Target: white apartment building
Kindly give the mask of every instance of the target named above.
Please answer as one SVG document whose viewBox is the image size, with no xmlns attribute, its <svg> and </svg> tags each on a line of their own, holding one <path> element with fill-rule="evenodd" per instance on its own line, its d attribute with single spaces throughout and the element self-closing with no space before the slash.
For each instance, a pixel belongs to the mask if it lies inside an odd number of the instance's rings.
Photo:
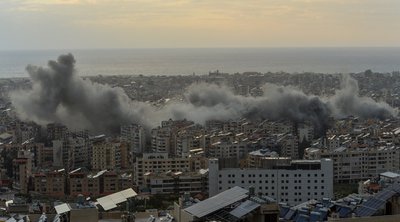
<svg viewBox="0 0 400 222">
<path fill-rule="evenodd" d="M 218 142 L 211 144 L 210 148 L 209 149 L 209 156 L 217 158 L 234 158 L 239 159 L 244 156 L 247 152 L 247 142 L 241 141 L 236 141 L 232 142 L 228 141 L 218 141 Z"/>
<path fill-rule="evenodd" d="M 281 202 L 286 202 L 292 205 L 299 204 L 312 199 L 320 199 L 324 197 L 333 198 L 333 161 L 329 159 L 313 160 L 293 160 L 288 164 L 277 164 L 269 168 L 225 168 L 219 165 L 218 159 L 209 159 L 209 195 L 212 196 L 236 186 L 239 186 L 245 189 L 254 188 L 256 193 L 260 193 L 272 197 Z M 285 163 L 287 158 L 283 159 Z"/>
<path fill-rule="evenodd" d="M 352 148 L 340 147 L 334 150 L 321 150 L 320 155 L 321 158 L 329 158 L 333 160 L 333 170 L 335 183 L 353 183 L 368 179 L 377 176 L 381 173 L 388 171 L 398 172 L 400 169 L 400 147 L 391 146 L 389 147 L 358 148 Z"/>
<path fill-rule="evenodd" d="M 164 128 L 158 128 L 152 129 L 151 133 L 152 137 L 151 143 L 152 149 L 153 152 L 162 153 L 173 153 L 172 146 L 173 145 L 171 142 L 173 136 L 171 136 L 171 129 L 166 127 Z"/>
</svg>

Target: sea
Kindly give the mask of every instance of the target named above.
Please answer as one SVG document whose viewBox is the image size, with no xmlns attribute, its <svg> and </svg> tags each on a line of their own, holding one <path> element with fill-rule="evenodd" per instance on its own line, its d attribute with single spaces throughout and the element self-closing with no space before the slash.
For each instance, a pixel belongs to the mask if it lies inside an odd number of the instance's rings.
<svg viewBox="0 0 400 222">
<path fill-rule="evenodd" d="M 85 49 L 63 50 L 30 50 L 0 51 L 0 78 L 21 77 L 29 77 L 25 69 L 28 64 L 40 66 L 46 66 L 48 60 L 55 60 L 61 54 L 71 53 L 75 56 L 77 74 L 83 76 L 108 75 L 203 75 L 217 70 L 224 73 L 261 72 L 261 73 L 276 72 L 302 73 L 306 72 L 325 73 L 358 73 L 369 69 L 375 72 L 387 73 L 400 70 L 400 47 L 381 47 L 367 48 L 362 47 L 352 48 L 343 47 L 339 48 L 187 48 L 145 49 Z"/>
</svg>

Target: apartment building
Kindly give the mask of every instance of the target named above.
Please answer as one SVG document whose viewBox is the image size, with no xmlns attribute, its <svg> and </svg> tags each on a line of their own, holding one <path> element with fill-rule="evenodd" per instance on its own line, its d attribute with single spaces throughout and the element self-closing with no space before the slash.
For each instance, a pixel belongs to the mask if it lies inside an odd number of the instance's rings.
<svg viewBox="0 0 400 222">
<path fill-rule="evenodd" d="M 182 194 L 187 192 L 193 194 L 200 193 L 204 193 L 208 192 L 208 170 L 203 169 L 193 172 L 171 172 L 171 171 L 160 173 L 148 173 L 144 175 L 144 179 L 145 187 L 149 190 L 151 194 Z"/>
<path fill-rule="evenodd" d="M 270 151 L 269 149 L 261 149 L 249 153 L 247 154 L 246 163 L 246 167 L 253 168 L 261 168 L 266 165 L 264 162 L 270 162 L 271 157 L 276 157 L 280 156 L 274 151 Z"/>
<path fill-rule="evenodd" d="M 135 124 L 131 124 L 129 125 L 125 125 L 121 126 L 121 141 L 127 142 L 127 143 L 129 147 L 129 152 L 137 154 L 145 151 L 146 142 L 145 137 L 145 130 L 142 125 Z"/>
<path fill-rule="evenodd" d="M 114 171 L 110 171 L 104 170 L 96 172 L 89 172 L 83 168 L 79 168 L 67 173 L 64 169 L 46 172 L 37 173 L 33 175 L 34 191 L 43 195 L 55 197 L 62 197 L 67 195 L 72 196 L 84 195 L 85 196 L 96 197 L 111 194 L 127 188 L 132 188 L 132 178 L 130 174 L 124 173 L 120 175 Z"/>
<path fill-rule="evenodd" d="M 28 188 L 29 190 L 28 184 L 30 176 L 31 178 L 33 167 L 34 167 L 33 158 L 34 160 L 33 154 L 28 150 L 20 149 L 22 150 L 18 150 L 17 156 L 18 157 L 13 160 L 12 164 L 13 170 L 13 175 L 14 185 L 13 183 L 14 188 L 18 189 L 22 193 L 28 193 Z"/>
<path fill-rule="evenodd" d="M 325 197 L 333 198 L 333 161 L 329 159 L 313 160 L 294 160 L 288 161 L 286 157 L 280 162 L 276 157 L 271 159 L 276 162 L 263 168 L 225 168 L 218 159 L 209 159 L 209 195 L 212 196 L 236 186 L 242 187 L 246 189 L 253 187 L 257 193 L 272 197 L 281 202 L 286 202 L 292 205 L 296 205 L 311 199 L 321 199 Z"/>
<path fill-rule="evenodd" d="M 247 142 L 243 141 L 232 141 L 234 142 L 226 141 L 218 141 L 218 142 L 211 144 L 211 145 L 208 150 L 208 154 L 210 157 L 221 158 L 235 158 L 239 160 L 240 158 L 244 157 L 247 152 Z"/>
<path fill-rule="evenodd" d="M 59 170 L 57 170 L 45 173 L 37 173 L 33 175 L 34 189 L 35 192 L 48 196 L 57 197 L 61 197 L 66 195 L 67 191 L 66 186 L 66 177 L 64 168 Z"/>
<path fill-rule="evenodd" d="M 298 140 L 298 139 L 297 135 L 290 133 L 286 133 L 288 134 L 283 134 L 279 135 L 278 140 L 279 141 L 277 141 L 281 149 L 281 156 L 289 157 L 293 159 L 299 159 Z"/>
<path fill-rule="evenodd" d="M 400 148 L 393 146 L 385 146 L 381 147 L 361 148 L 350 148 L 342 147 L 332 150 L 321 150 L 319 156 L 322 158 L 329 158 L 333 160 L 333 170 L 335 183 L 354 183 L 374 177 L 384 172 L 389 171 L 398 172 L 400 169 Z"/>
<path fill-rule="evenodd" d="M 121 153 L 122 149 L 127 149 L 127 147 L 122 145 L 119 141 L 114 140 L 108 141 L 107 140 L 103 141 L 93 142 L 92 146 L 91 165 L 93 170 L 114 169 L 120 169 L 121 167 Z"/>
<path fill-rule="evenodd" d="M 183 158 L 170 158 L 168 153 L 144 153 L 142 157 L 137 157 L 134 166 L 134 184 L 142 188 L 144 187 L 144 175 L 147 173 L 158 173 L 170 171 L 173 172 L 189 172 L 207 168 L 207 163 L 206 159 L 201 157 Z"/>
</svg>

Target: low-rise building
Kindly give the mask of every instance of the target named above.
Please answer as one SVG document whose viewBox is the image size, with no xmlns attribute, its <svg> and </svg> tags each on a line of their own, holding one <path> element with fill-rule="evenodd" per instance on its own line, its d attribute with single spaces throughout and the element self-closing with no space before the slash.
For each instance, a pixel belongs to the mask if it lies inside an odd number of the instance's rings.
<svg viewBox="0 0 400 222">
<path fill-rule="evenodd" d="M 204 193 L 208 192 L 208 170 L 202 169 L 196 172 L 179 172 L 153 173 L 147 173 L 144 177 L 145 185 L 151 194 L 182 194 L 186 192 L 191 194 L 200 193 Z"/>
</svg>

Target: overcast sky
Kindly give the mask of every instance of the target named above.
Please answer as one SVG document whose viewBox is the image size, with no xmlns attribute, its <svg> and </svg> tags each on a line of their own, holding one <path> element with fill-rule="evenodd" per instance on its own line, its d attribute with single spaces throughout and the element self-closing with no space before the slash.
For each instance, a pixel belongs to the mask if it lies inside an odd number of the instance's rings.
<svg viewBox="0 0 400 222">
<path fill-rule="evenodd" d="M 232 0 L 72 0 L 0 0 L 0 50 L 27 49 L 61 49 L 94 48 L 150 48 L 201 47 L 261 47 L 356 46 L 400 46 L 400 0 Z"/>
</svg>

